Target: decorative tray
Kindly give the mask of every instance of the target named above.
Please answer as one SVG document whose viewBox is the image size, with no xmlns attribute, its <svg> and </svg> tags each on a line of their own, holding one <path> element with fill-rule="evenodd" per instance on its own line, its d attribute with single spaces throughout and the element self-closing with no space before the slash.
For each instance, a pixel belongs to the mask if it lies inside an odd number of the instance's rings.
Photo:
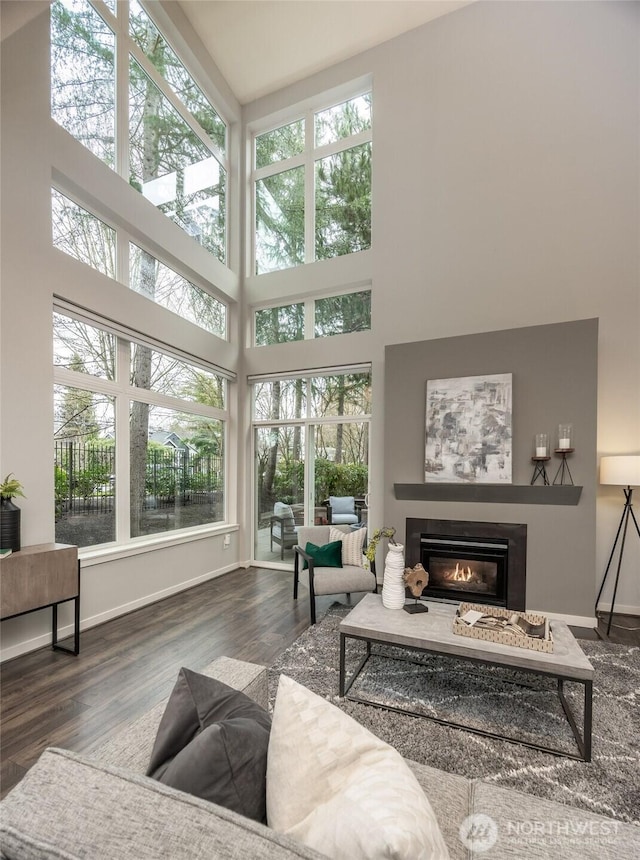
<svg viewBox="0 0 640 860">
<path fill-rule="evenodd" d="M 526 612 L 519 612 L 494 606 L 465 603 L 461 603 L 453 622 L 453 632 L 458 635 L 549 653 L 553 651 L 553 637 L 549 624 L 549 619 L 544 615 Z M 482 613 L 482 618 L 470 625 L 461 619 L 469 611 Z M 534 629 L 538 635 L 529 635 L 525 630 Z"/>
</svg>

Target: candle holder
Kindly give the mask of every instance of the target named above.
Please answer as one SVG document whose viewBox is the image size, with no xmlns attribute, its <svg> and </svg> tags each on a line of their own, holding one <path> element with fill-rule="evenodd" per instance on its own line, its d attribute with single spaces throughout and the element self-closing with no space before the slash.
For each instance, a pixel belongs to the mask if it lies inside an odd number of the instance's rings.
<svg viewBox="0 0 640 860">
<path fill-rule="evenodd" d="M 572 424 L 568 423 L 569 424 L 559 424 L 558 431 L 558 444 L 557 451 L 573 451 L 573 441 Z"/>
<path fill-rule="evenodd" d="M 530 484 L 534 485 L 538 478 L 541 478 L 544 485 L 550 485 L 546 470 L 546 462 L 550 459 L 549 452 L 548 433 L 535 434 L 534 447 L 535 454 L 531 458 L 535 465 L 533 475 Z"/>
<path fill-rule="evenodd" d="M 535 458 L 547 458 L 549 455 L 549 439 L 548 434 L 544 433 L 535 434 Z"/>
</svg>

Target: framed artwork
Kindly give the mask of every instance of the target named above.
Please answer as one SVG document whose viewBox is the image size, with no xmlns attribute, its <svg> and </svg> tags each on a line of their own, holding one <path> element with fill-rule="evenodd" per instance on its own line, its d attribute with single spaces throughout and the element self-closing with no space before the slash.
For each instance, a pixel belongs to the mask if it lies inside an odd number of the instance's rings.
<svg viewBox="0 0 640 860">
<path fill-rule="evenodd" d="M 512 482 L 512 373 L 481 376 L 428 380 L 426 384 L 426 417 L 425 482 L 460 483 L 484 483 L 499 484 Z"/>
</svg>

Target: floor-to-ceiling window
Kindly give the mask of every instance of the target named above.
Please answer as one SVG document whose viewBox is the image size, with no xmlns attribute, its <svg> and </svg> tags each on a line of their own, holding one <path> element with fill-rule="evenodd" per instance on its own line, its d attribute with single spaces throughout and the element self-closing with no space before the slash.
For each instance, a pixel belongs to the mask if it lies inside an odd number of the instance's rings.
<svg viewBox="0 0 640 860">
<path fill-rule="evenodd" d="M 368 490 L 369 448 L 369 421 L 371 413 L 371 374 L 368 366 L 277 377 L 253 378 L 254 504 L 254 556 L 256 561 L 292 564 L 296 530 L 299 525 L 326 522 L 325 503 L 329 496 L 350 496 L 363 500 Z"/>
<path fill-rule="evenodd" d="M 157 4 L 126 0 L 53 0 L 50 12 L 52 121 L 71 135 L 53 134 L 65 156 L 52 172 L 51 231 L 53 247 L 84 265 L 71 273 L 81 286 L 58 279 L 53 315 L 55 511 L 56 540 L 85 547 L 125 543 L 171 532 L 191 530 L 195 533 L 227 521 L 228 384 L 236 375 L 216 357 L 230 341 L 229 298 L 222 285 L 229 282 L 227 173 L 229 169 L 227 125 L 207 91 L 207 81 L 194 76 L 175 48 L 176 35 Z M 108 204 L 89 187 L 105 180 L 119 192 Z M 74 149 L 79 161 L 88 157 L 78 144 L 96 156 L 82 174 L 66 154 Z"/>
</svg>

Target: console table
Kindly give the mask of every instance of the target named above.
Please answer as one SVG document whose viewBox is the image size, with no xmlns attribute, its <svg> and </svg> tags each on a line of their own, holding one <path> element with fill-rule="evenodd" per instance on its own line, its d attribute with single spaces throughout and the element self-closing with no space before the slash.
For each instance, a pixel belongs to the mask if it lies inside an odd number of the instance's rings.
<svg viewBox="0 0 640 860">
<path fill-rule="evenodd" d="M 79 654 L 80 608 L 80 569 L 77 546 L 54 543 L 26 546 L 0 561 L 0 621 L 48 607 L 52 607 L 52 648 L 75 655 Z M 74 647 L 69 648 L 58 644 L 58 604 L 74 600 Z"/>
</svg>

